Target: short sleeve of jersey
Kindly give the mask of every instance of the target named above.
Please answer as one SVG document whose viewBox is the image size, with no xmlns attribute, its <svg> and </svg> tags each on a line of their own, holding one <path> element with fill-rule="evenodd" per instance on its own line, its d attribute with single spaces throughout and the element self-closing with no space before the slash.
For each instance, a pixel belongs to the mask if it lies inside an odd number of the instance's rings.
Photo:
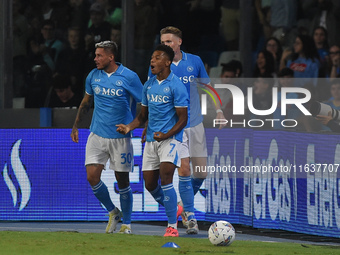
<svg viewBox="0 0 340 255">
<path fill-rule="evenodd" d="M 150 80 L 152 80 L 150 79 L 144 84 L 142 94 L 142 105 L 144 106 L 148 106 L 147 93 L 147 87 L 151 84 Z M 155 78 L 151 78 L 153 79 Z"/>
<path fill-rule="evenodd" d="M 176 76 L 177 79 L 176 82 L 172 88 L 173 88 L 174 100 L 174 106 L 177 107 L 188 107 L 189 103 L 189 99 L 187 90 L 185 86 Z"/>
<path fill-rule="evenodd" d="M 143 86 L 137 74 L 135 73 L 133 73 L 130 77 L 130 83 L 128 84 L 126 88 L 130 94 L 136 101 L 136 102 L 140 103 L 142 100 L 142 94 Z"/>
</svg>

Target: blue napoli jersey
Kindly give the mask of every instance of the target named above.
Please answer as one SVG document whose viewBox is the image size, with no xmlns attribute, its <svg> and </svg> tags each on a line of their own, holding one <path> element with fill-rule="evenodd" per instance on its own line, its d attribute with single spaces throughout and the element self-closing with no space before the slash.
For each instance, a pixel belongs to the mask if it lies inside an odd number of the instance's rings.
<svg viewBox="0 0 340 255">
<path fill-rule="evenodd" d="M 171 72 L 169 76 L 159 84 L 159 83 L 155 76 L 149 79 L 144 85 L 142 99 L 142 105 L 148 107 L 148 123 L 146 140 L 150 142 L 155 141 L 153 137 L 155 132 L 160 132 L 167 133 L 178 121 L 178 117 L 176 111 L 176 107 L 188 107 L 189 102 L 187 90 L 178 77 Z M 182 143 L 183 132 L 183 128 L 179 133 L 175 134 L 174 138 Z"/>
<path fill-rule="evenodd" d="M 289 59 L 286 66 L 294 71 L 294 86 L 297 87 L 304 87 L 304 86 L 307 82 L 311 83 L 315 86 L 316 86 L 317 80 L 319 73 L 320 62 L 316 59 L 312 60 L 311 58 L 307 59 L 303 57 L 300 57 L 293 61 Z"/>
<path fill-rule="evenodd" d="M 90 72 L 86 79 L 85 90 L 87 94 L 94 96 L 94 110 L 91 124 L 90 131 L 104 138 L 118 138 L 131 137 L 130 133 L 123 135 L 116 131 L 116 124 L 128 124 L 133 120 L 136 110 L 136 102 L 141 102 L 142 92 L 143 86 L 137 74 L 125 67 L 121 64 L 117 63 L 119 66 L 116 72 L 109 77 L 106 72 L 102 70 L 94 69 Z"/>
<path fill-rule="evenodd" d="M 188 111 L 188 123 L 186 127 L 193 127 L 199 124 L 203 121 L 203 117 L 201 113 L 200 101 L 200 97 L 198 91 L 198 86 L 194 81 L 198 78 L 205 78 L 205 82 L 209 77 L 206 71 L 203 63 L 200 57 L 196 55 L 190 54 L 182 51 L 182 59 L 177 64 L 171 63 L 171 69 L 174 73 L 182 82 L 185 86 L 189 95 L 190 103 Z M 149 74 L 148 72 L 149 77 L 155 76 L 151 73 L 151 69 L 149 67 Z"/>
</svg>

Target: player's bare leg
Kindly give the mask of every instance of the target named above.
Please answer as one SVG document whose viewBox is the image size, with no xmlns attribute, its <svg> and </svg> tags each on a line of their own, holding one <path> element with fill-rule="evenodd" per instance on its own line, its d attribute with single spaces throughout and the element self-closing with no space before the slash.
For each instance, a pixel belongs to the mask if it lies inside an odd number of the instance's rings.
<svg viewBox="0 0 340 255">
<path fill-rule="evenodd" d="M 207 158 L 205 157 L 192 157 L 191 160 L 193 168 L 193 177 L 196 178 L 204 180 L 202 182 L 206 179 L 208 173 L 206 172 L 208 171 L 196 171 L 196 169 L 205 169 L 207 165 Z M 196 194 L 198 190 L 194 193 Z"/>
</svg>

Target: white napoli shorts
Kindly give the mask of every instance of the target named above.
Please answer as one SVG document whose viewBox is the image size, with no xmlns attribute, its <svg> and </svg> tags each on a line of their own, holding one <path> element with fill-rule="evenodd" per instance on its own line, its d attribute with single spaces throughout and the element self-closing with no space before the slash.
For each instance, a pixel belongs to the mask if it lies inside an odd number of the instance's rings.
<svg viewBox="0 0 340 255">
<path fill-rule="evenodd" d="M 118 172 L 131 172 L 133 168 L 134 164 L 133 155 L 133 148 L 132 143 L 130 138 L 117 138 L 113 139 L 105 138 L 99 136 L 91 132 L 89 136 L 87 141 L 86 148 L 85 165 L 94 164 L 100 164 L 105 166 L 109 158 L 110 160 L 110 169 L 114 170 Z"/>
<path fill-rule="evenodd" d="M 180 149 L 180 158 L 197 157 L 207 157 L 207 148 L 206 143 L 205 130 L 203 124 L 203 123 L 198 124 L 198 125 L 184 129 L 183 136 L 183 140 Z"/>
<path fill-rule="evenodd" d="M 150 171 L 159 169 L 162 162 L 172 162 L 175 166 L 179 168 L 181 161 L 179 155 L 179 148 L 181 144 L 178 140 L 171 138 L 158 142 L 157 141 L 151 142 L 146 142 L 145 144 L 143 156 L 142 171 Z"/>
</svg>

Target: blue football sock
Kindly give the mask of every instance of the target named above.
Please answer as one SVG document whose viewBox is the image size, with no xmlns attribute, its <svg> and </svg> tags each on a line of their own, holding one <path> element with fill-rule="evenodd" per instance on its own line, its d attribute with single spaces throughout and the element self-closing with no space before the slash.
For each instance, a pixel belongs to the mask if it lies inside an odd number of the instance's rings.
<svg viewBox="0 0 340 255">
<path fill-rule="evenodd" d="M 123 214 L 123 224 L 129 224 L 131 223 L 131 219 L 133 200 L 132 191 L 129 185 L 127 188 L 121 189 L 119 190 L 120 196 L 120 201 L 121 207 Z"/>
<path fill-rule="evenodd" d="M 109 212 L 113 210 L 115 207 L 115 206 L 112 202 L 106 185 L 100 180 L 100 182 L 96 185 L 91 187 L 94 194 L 97 198 L 105 207 Z"/>
<path fill-rule="evenodd" d="M 205 179 L 197 178 L 196 178 L 192 176 L 191 179 L 191 181 L 193 189 L 194 195 L 198 192 L 201 186 Z"/>
<path fill-rule="evenodd" d="M 163 206 L 164 206 L 164 194 L 162 189 L 160 185 L 158 185 L 156 189 L 150 192 L 150 193 L 154 198 L 157 202 Z"/>
<path fill-rule="evenodd" d="M 162 185 L 161 187 L 164 193 L 164 205 L 167 217 L 168 217 L 168 223 L 173 224 L 177 223 L 177 195 L 172 183 L 167 185 Z"/>
<path fill-rule="evenodd" d="M 187 212 L 194 212 L 194 194 L 190 176 L 184 177 L 186 176 L 179 176 L 179 191 L 180 195 L 183 205 L 184 210 Z"/>
</svg>

